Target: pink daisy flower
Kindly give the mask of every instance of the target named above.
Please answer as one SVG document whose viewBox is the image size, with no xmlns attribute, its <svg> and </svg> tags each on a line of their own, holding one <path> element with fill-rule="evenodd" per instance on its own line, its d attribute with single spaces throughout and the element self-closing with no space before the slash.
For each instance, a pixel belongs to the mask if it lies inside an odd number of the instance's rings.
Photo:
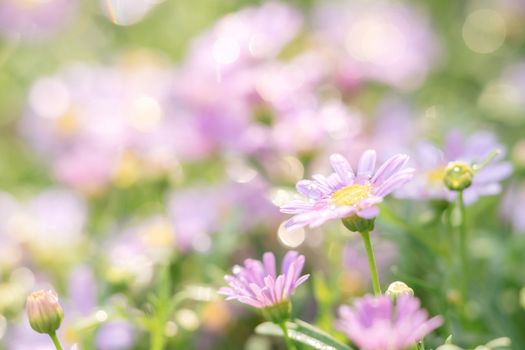
<svg viewBox="0 0 525 350">
<path fill-rule="evenodd" d="M 407 349 L 414 345 L 424 337 L 442 324 L 442 318 L 438 316 L 429 319 L 426 311 L 420 308 L 420 303 L 417 298 L 407 295 L 400 295 L 395 302 L 389 296 L 366 296 L 356 301 L 353 307 L 341 306 L 339 311 L 340 317 L 337 322 L 337 327 L 342 331 L 362 350 L 402 350 Z"/>
<path fill-rule="evenodd" d="M 376 159 L 376 152 L 372 150 L 366 150 L 361 157 L 355 174 L 347 160 L 341 154 L 335 154 L 330 157 L 330 163 L 335 172 L 327 177 L 320 175 L 314 175 L 312 180 L 301 180 L 296 184 L 297 191 L 307 198 L 292 201 L 281 206 L 281 212 L 294 215 L 285 225 L 290 229 L 307 226 L 311 228 L 320 226 L 328 220 L 345 218 L 355 215 L 365 219 L 373 219 L 378 215 L 379 211 L 377 204 L 382 202 L 383 198 L 403 185 L 413 177 L 414 169 L 404 167 L 410 157 L 401 153 L 390 158 L 375 171 Z"/>
<path fill-rule="evenodd" d="M 219 293 L 227 296 L 227 300 L 237 300 L 243 303 L 259 308 L 268 308 L 288 302 L 289 297 L 293 294 L 296 288 L 308 279 L 309 275 L 304 275 L 300 276 L 305 262 L 305 257 L 294 251 L 289 251 L 284 257 L 281 268 L 281 273 L 277 275 L 276 270 L 276 262 L 274 254 L 270 252 L 266 252 L 263 256 L 262 261 L 251 259 L 246 259 L 243 266 L 234 266 L 233 271 L 233 275 L 226 275 L 225 278 L 230 287 L 221 288 Z"/>
</svg>

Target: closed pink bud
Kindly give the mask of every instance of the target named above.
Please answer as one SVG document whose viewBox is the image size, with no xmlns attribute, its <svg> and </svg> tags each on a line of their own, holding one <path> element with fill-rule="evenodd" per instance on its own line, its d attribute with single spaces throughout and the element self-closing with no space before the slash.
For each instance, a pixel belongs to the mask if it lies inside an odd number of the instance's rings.
<svg viewBox="0 0 525 350">
<path fill-rule="evenodd" d="M 28 297 L 26 304 L 26 309 L 30 325 L 36 332 L 46 334 L 54 334 L 61 324 L 64 315 L 63 310 L 59 303 L 57 294 L 51 290 L 42 290 L 31 293 Z"/>
</svg>

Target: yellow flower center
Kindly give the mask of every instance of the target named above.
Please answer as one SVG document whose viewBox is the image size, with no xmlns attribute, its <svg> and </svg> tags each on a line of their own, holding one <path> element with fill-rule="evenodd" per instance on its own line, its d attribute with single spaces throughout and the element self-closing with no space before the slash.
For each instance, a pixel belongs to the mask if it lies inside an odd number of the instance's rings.
<svg viewBox="0 0 525 350">
<path fill-rule="evenodd" d="M 435 184 L 442 184 L 446 171 L 446 167 L 442 167 L 440 168 L 432 169 L 426 173 L 427 179 L 430 183 Z"/>
<path fill-rule="evenodd" d="M 350 185 L 342 188 L 333 193 L 331 199 L 334 204 L 338 206 L 353 206 L 357 205 L 360 201 L 370 197 L 371 193 L 371 185 L 367 183 L 363 185 L 359 184 Z"/>
<path fill-rule="evenodd" d="M 114 182 L 116 186 L 122 188 L 126 188 L 134 184 L 138 181 L 141 176 L 142 172 L 142 168 L 139 160 L 137 156 L 130 152 L 125 152 L 121 157 L 117 163 L 114 175 Z"/>
<path fill-rule="evenodd" d="M 166 220 L 161 220 L 163 221 L 156 222 L 146 227 L 142 233 L 143 234 L 143 238 L 148 245 L 156 248 L 171 247 L 174 242 L 174 236 L 172 232 L 173 229 L 170 223 Z"/>
<path fill-rule="evenodd" d="M 71 136 L 75 134 L 78 129 L 78 122 L 76 116 L 73 111 L 68 111 L 62 115 L 57 118 L 55 122 L 55 128 L 57 132 L 60 136 Z"/>
</svg>

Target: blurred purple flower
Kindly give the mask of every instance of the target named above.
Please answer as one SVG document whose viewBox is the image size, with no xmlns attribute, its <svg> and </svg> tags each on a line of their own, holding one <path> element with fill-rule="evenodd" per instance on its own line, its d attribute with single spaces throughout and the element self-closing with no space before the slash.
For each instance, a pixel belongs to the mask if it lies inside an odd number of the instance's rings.
<svg viewBox="0 0 525 350">
<path fill-rule="evenodd" d="M 77 0 L 29 0 L 25 1 L 15 0 L 2 0 L 0 3 L 0 35 L 13 39 L 19 38 L 36 40 L 45 38 L 55 33 L 62 28 L 71 17 L 77 6 Z"/>
<path fill-rule="evenodd" d="M 85 239 L 84 232 L 87 216 L 87 210 L 86 203 L 76 193 L 60 188 L 49 188 L 28 199 L 20 200 L 6 196 L 0 199 L 0 220 L 4 223 L 0 230 L 0 238 L 5 235 L 6 243 L 11 242 L 23 247 L 25 252 L 31 253 L 34 257 L 45 257 L 52 260 L 62 258 L 67 260 L 66 256 Z M 64 254 L 56 254 L 57 249 L 64 249 Z M 14 254 L 17 250 L 13 250 L 10 255 Z"/>
<path fill-rule="evenodd" d="M 74 268 L 70 273 L 68 284 L 68 294 L 69 298 L 65 301 L 65 307 L 67 312 L 65 316 L 66 322 L 70 319 L 78 318 L 87 316 L 95 310 L 97 303 L 97 283 L 95 275 L 91 267 L 85 265 L 81 265 Z"/>
<path fill-rule="evenodd" d="M 525 232 L 525 216 L 523 213 L 523 208 L 525 205 L 525 184 L 514 184 L 507 190 L 502 202 L 500 210 L 502 217 L 506 220 L 511 223 L 514 229 L 518 232 Z"/>
<path fill-rule="evenodd" d="M 73 192 L 67 190 L 50 188 L 29 200 L 26 205 L 28 220 L 32 221 L 31 225 L 35 230 L 30 238 L 44 246 L 71 246 L 75 243 L 79 242 L 83 235 L 85 226 L 87 219 L 87 207 L 85 202 Z"/>
<path fill-rule="evenodd" d="M 281 212 L 294 215 L 286 224 L 288 228 L 302 227 L 307 225 L 311 228 L 319 226 L 329 220 L 348 217 L 355 214 L 362 218 L 371 219 L 378 215 L 379 210 L 376 205 L 381 202 L 385 196 L 397 189 L 412 178 L 414 169 L 404 167 L 408 160 L 408 156 L 401 154 L 396 155 L 388 159 L 382 166 L 375 170 L 376 152 L 372 150 L 366 150 L 361 157 L 356 175 L 346 159 L 341 155 L 335 154 L 330 157 L 330 162 L 335 172 L 327 177 L 320 175 L 314 175 L 312 180 L 300 180 L 296 186 L 298 192 L 307 198 L 305 199 L 298 199 L 281 206 Z"/>
<path fill-rule="evenodd" d="M 168 206 L 168 210 L 173 227 L 175 238 L 175 244 L 183 251 L 193 250 L 202 251 L 207 251 L 211 246 L 210 234 L 217 231 L 221 228 L 222 217 L 227 206 L 228 199 L 224 198 L 226 194 L 221 188 L 207 187 L 193 187 L 174 191 L 169 200 Z M 192 210 L 192 202 L 194 204 L 197 197 L 199 200 L 199 214 Z"/>
<path fill-rule="evenodd" d="M 106 278 L 113 283 L 125 283 L 133 287 L 141 288 L 148 284 L 153 277 L 155 263 L 156 264 L 163 261 L 173 250 L 174 245 L 172 225 L 167 218 L 161 215 L 144 218 L 140 218 L 138 222 L 134 222 L 123 227 L 117 227 L 106 244 L 105 269 Z"/>
<path fill-rule="evenodd" d="M 273 205 L 268 197 L 269 185 L 258 178 L 256 178 L 248 182 L 242 183 L 236 182 L 230 183 L 226 185 L 226 190 L 229 194 L 231 206 L 231 212 L 239 222 L 240 230 L 244 231 L 248 231 L 257 227 L 276 228 L 280 223 L 280 214 L 275 205 Z"/>
<path fill-rule="evenodd" d="M 40 334 L 31 329 L 26 315 L 23 315 L 19 323 L 13 326 L 9 331 L 5 339 L 6 348 L 10 350 L 54 350 L 56 349 L 47 334 Z"/>
<path fill-rule="evenodd" d="M 21 131 L 31 145 L 44 157 L 50 159 L 53 170 L 58 179 L 69 185 L 88 193 L 100 191 L 110 183 L 125 187 L 145 176 L 172 169 L 180 159 L 191 158 L 202 153 L 201 140 L 191 131 L 192 125 L 179 118 L 172 101 L 173 72 L 149 56 L 135 58 L 139 63 L 108 67 L 75 65 L 52 76 L 40 78 L 32 86 L 25 115 L 21 122 Z M 191 140 L 186 143 L 180 140 Z"/>
<path fill-rule="evenodd" d="M 175 237 L 175 245 L 184 252 L 190 251 L 205 252 L 211 248 L 211 243 L 210 235 L 220 231 L 233 223 L 237 224 L 240 231 L 247 231 L 261 224 L 266 227 L 278 224 L 278 212 L 267 197 L 268 186 L 263 182 L 256 179 L 251 179 L 247 182 L 228 182 L 213 186 L 197 186 L 174 190 L 168 199 L 168 210 Z M 240 177 L 236 180 L 244 181 L 243 176 L 248 176 L 244 172 L 252 172 L 252 169 L 228 169 L 232 177 Z M 197 213 L 193 209 L 196 198 L 198 197 L 201 210 Z"/>
<path fill-rule="evenodd" d="M 376 113 L 376 117 L 372 126 L 373 132 L 368 141 L 371 144 L 382 154 L 389 156 L 399 153 L 405 153 L 410 149 L 409 146 L 412 142 L 420 137 L 421 132 L 418 128 L 416 114 L 407 100 L 392 96 L 388 96 L 379 103 Z M 391 130 L 396 130 L 395 134 Z"/>
<path fill-rule="evenodd" d="M 13 232 L 10 222 L 13 216 L 20 212 L 20 205 L 16 199 L 11 194 L 0 192 L 0 271 L 11 271 L 22 261 L 23 255 L 23 247 L 17 234 Z"/>
<path fill-rule="evenodd" d="M 336 133 L 333 129 L 342 124 L 342 135 L 354 121 L 347 121 L 347 112 L 329 113 L 314 91 L 327 75 L 327 63 L 319 53 L 313 50 L 297 56 L 283 63 L 274 57 L 298 34 L 302 21 L 300 12 L 292 7 L 274 2 L 266 2 L 262 6 L 246 9 L 227 16 L 219 21 L 214 28 L 195 41 L 177 78 L 177 95 L 182 109 L 196 120 L 201 133 L 213 149 L 251 155 L 272 152 L 292 153 L 311 150 Z M 287 130 L 293 127 L 296 131 L 292 138 Z"/>
<path fill-rule="evenodd" d="M 331 65 L 336 67 L 339 78 L 344 85 L 353 86 L 361 80 L 373 80 L 403 88 L 414 88 L 420 85 L 435 63 L 439 51 L 436 37 L 427 18 L 413 8 L 399 2 L 381 1 L 376 1 L 372 3 L 365 1 L 342 1 L 326 3 L 322 2 L 317 9 L 317 20 L 321 41 L 328 43 L 330 48 L 336 52 L 336 63 Z"/>
<path fill-rule="evenodd" d="M 227 300 L 238 300 L 239 302 L 247 304 L 257 308 L 264 308 L 273 306 L 288 301 L 289 297 L 293 294 L 296 288 L 308 279 L 309 275 L 300 276 L 305 262 L 305 257 L 294 251 L 289 251 L 285 256 L 282 263 L 281 272 L 278 276 L 276 270 L 276 263 L 274 254 L 270 252 L 264 253 L 262 261 L 250 259 L 245 259 L 243 267 L 236 265 L 233 269 L 233 275 L 226 275 L 225 279 L 229 286 L 220 289 L 219 293 L 227 296 Z"/>
<path fill-rule="evenodd" d="M 497 149 L 501 151 L 500 155 L 475 175 L 471 186 L 464 190 L 464 200 L 466 204 L 472 204 L 481 196 L 498 194 L 501 190 L 499 182 L 508 177 L 512 171 L 512 165 L 508 162 L 501 161 L 505 154 L 505 147 L 498 143 L 494 135 L 488 132 L 478 132 L 466 138 L 456 130 L 449 133 L 443 152 L 428 142 L 421 142 L 417 147 L 413 158 L 418 170 L 414 179 L 411 183 L 395 193 L 401 197 L 419 199 L 439 199 L 451 201 L 456 197 L 456 193 L 447 189 L 443 182 L 446 167 L 449 162 L 460 161 L 470 164 L 480 163 L 486 159 L 492 151 Z"/>
<path fill-rule="evenodd" d="M 198 112 L 204 115 L 214 114 L 222 109 L 226 112 L 243 112 L 243 108 L 246 101 L 236 101 L 249 99 L 253 91 L 254 80 L 261 64 L 270 62 L 282 49 L 289 42 L 297 35 L 302 23 L 302 17 L 300 12 L 294 8 L 284 4 L 270 1 L 258 7 L 252 7 L 230 14 L 219 20 L 213 28 L 194 40 L 187 57 L 177 78 L 180 97 Z M 242 122 L 243 116 L 224 114 L 228 118 L 222 122 L 232 122 L 229 118 L 240 118 L 237 122 Z"/>
<path fill-rule="evenodd" d="M 188 62 L 207 69 L 212 72 L 228 71 L 231 67 L 235 67 L 240 64 L 251 64 L 259 60 L 273 58 L 298 34 L 303 20 L 300 11 L 286 4 L 273 1 L 269 1 L 258 7 L 249 7 L 227 15 L 218 21 L 212 29 L 195 40 L 190 51 Z"/>
<path fill-rule="evenodd" d="M 111 321 L 103 325 L 98 329 L 95 342 L 96 344 L 96 348 L 100 350 L 126 350 L 132 348 L 136 337 L 136 331 L 132 325 L 132 324 L 124 320 L 117 320 L 115 321 Z"/>
<path fill-rule="evenodd" d="M 348 306 L 341 306 L 339 310 L 340 317 L 337 322 L 337 327 L 342 331 L 362 350 L 404 350 L 414 345 L 424 337 L 442 324 L 442 318 L 438 316 L 429 319 L 426 311 L 420 308 L 420 303 L 418 299 L 407 295 L 401 295 L 395 303 L 387 296 L 366 296 L 357 300 L 352 308 Z"/>
</svg>

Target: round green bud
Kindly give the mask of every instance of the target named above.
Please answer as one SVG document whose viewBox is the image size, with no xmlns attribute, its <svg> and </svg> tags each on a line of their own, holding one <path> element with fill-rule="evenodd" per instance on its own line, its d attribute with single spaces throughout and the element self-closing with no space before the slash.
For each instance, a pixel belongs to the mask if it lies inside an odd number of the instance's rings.
<svg viewBox="0 0 525 350">
<path fill-rule="evenodd" d="M 290 319 L 291 315 L 291 310 L 292 306 L 288 299 L 277 304 L 272 305 L 261 309 L 261 311 L 265 319 L 276 324 L 280 324 Z"/>
<path fill-rule="evenodd" d="M 359 217 L 359 216 L 354 214 L 354 215 L 341 219 L 344 225 L 349 231 L 354 232 L 369 232 L 373 230 L 374 228 L 375 218 L 371 219 L 367 219 Z"/>
<path fill-rule="evenodd" d="M 453 191 L 461 191 L 469 187 L 472 183 L 475 173 L 471 165 L 464 162 L 450 162 L 447 166 L 445 171 L 444 182 L 447 188 Z"/>
<path fill-rule="evenodd" d="M 36 332 L 46 334 L 54 334 L 60 326 L 64 316 L 63 310 L 58 301 L 58 296 L 54 291 L 48 290 L 41 290 L 32 293 L 28 296 L 26 304 L 26 309 L 30 325 Z"/>
<path fill-rule="evenodd" d="M 412 288 L 408 287 L 405 283 L 400 281 L 397 281 L 390 284 L 385 294 L 395 300 L 396 299 L 401 295 L 405 295 L 414 296 L 414 292 Z"/>
</svg>

